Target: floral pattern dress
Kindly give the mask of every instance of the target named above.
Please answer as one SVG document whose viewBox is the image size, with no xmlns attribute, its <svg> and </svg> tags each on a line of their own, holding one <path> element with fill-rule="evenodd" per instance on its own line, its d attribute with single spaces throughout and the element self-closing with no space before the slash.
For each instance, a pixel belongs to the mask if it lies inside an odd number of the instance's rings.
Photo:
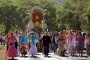
<svg viewBox="0 0 90 60">
<path fill-rule="evenodd" d="M 13 37 L 8 37 L 9 41 L 9 47 L 7 53 L 7 57 L 17 57 L 18 55 L 17 48 L 16 50 L 15 44 L 16 40 L 15 36 L 11 36 Z"/>
</svg>

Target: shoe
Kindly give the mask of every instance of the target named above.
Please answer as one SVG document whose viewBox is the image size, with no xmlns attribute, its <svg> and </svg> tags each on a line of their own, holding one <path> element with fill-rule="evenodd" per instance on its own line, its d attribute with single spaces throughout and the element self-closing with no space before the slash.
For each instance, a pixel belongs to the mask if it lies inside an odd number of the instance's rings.
<svg viewBox="0 0 90 60">
<path fill-rule="evenodd" d="M 48 55 L 44 55 L 44 57 L 48 57 Z"/>
<path fill-rule="evenodd" d="M 45 54 L 44 57 L 47 57 Z"/>
</svg>

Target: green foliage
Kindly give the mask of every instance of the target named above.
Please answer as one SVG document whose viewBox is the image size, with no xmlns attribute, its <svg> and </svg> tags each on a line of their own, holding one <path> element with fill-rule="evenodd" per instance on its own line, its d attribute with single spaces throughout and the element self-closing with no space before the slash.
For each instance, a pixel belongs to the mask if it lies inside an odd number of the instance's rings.
<svg viewBox="0 0 90 60">
<path fill-rule="evenodd" d="M 37 30 L 41 29 L 41 23 L 40 25 L 37 21 L 34 25 L 34 28 L 32 29 Z"/>
<path fill-rule="evenodd" d="M 66 29 L 70 30 L 68 29 L 79 30 L 86 31 L 90 30 L 90 27 L 88 23 L 90 23 L 90 21 L 88 21 L 88 16 L 90 13 L 90 2 L 89 4 L 90 1 L 89 0 L 85 1 L 87 0 L 72 0 L 69 2 L 67 1 L 64 3 L 63 4 L 60 9 L 59 7 L 57 10 L 57 21 L 60 26 L 59 22 L 60 24 L 60 22 L 64 24 L 62 25 L 66 27 Z"/>
<path fill-rule="evenodd" d="M 0 34 L 4 33 L 5 30 L 5 26 L 1 24 L 0 25 Z"/>
<path fill-rule="evenodd" d="M 0 8 L 0 15 L 1 13 L 0 17 L 1 19 L 0 20 L 5 27 L 6 25 L 5 29 L 5 33 L 9 33 L 8 32 L 11 27 L 11 26 L 15 26 L 15 25 L 17 21 L 17 17 L 16 19 L 17 15 L 16 17 L 17 13 L 16 11 L 15 11 L 17 7 L 12 5 L 5 5 L 1 7 Z"/>
<path fill-rule="evenodd" d="M 5 33 L 7 34 L 9 30 L 13 30 L 13 32 L 15 28 L 15 30 L 18 29 L 16 30 L 23 28 L 25 28 L 27 23 L 28 23 L 28 19 L 29 21 L 27 14 L 25 12 L 26 9 L 21 7 L 21 8 L 18 7 L 18 3 L 15 5 L 16 2 L 11 1 L 7 1 L 3 2 L 2 0 L 2 3 L 0 7 L 0 16 L 1 20 L 0 18 L 0 23 L 4 25 L 5 27 Z"/>
</svg>

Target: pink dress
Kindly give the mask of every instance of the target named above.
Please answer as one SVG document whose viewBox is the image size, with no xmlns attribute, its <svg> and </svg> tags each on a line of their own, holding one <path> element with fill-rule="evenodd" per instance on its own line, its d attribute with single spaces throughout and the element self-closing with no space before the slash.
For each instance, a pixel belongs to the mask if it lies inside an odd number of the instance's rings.
<svg viewBox="0 0 90 60">
<path fill-rule="evenodd" d="M 74 35 L 73 37 L 69 37 L 69 42 L 68 40 L 69 45 L 68 43 L 69 49 L 69 53 L 72 54 L 76 53 L 76 47 L 75 49 L 76 43 L 76 39 Z"/>
<path fill-rule="evenodd" d="M 17 49 L 15 47 L 15 43 L 16 39 L 14 35 L 13 37 L 8 37 L 9 39 L 9 47 L 7 52 L 7 56 L 10 57 L 17 57 L 18 55 Z"/>
</svg>

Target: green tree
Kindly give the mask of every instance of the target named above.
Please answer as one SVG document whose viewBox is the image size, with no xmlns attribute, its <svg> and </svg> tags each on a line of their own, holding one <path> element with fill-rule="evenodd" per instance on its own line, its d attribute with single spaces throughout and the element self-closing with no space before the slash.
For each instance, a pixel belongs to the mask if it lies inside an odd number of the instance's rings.
<svg viewBox="0 0 90 60">
<path fill-rule="evenodd" d="M 4 1 L 6 2 L 2 1 L 2 3 L 0 7 L 0 19 L 1 25 L 2 23 L 5 27 L 5 33 L 7 34 L 9 30 L 14 30 L 12 31 L 17 30 L 22 28 L 26 28 L 26 26 L 28 22 L 29 19 L 27 18 L 29 18 L 26 13 L 25 14 L 26 9 L 21 7 L 20 9 L 18 2 L 15 6 L 15 3 L 17 2 L 9 1 Z"/>
<path fill-rule="evenodd" d="M 5 27 L 5 33 L 9 33 L 8 32 L 13 25 L 14 27 L 17 22 L 17 18 L 18 14 L 17 15 L 16 8 L 18 7 L 11 5 L 7 5 L 5 6 L 0 7 L 0 15 L 1 13 L 0 18 L 2 19 L 0 19 L 2 23 Z"/>
</svg>

